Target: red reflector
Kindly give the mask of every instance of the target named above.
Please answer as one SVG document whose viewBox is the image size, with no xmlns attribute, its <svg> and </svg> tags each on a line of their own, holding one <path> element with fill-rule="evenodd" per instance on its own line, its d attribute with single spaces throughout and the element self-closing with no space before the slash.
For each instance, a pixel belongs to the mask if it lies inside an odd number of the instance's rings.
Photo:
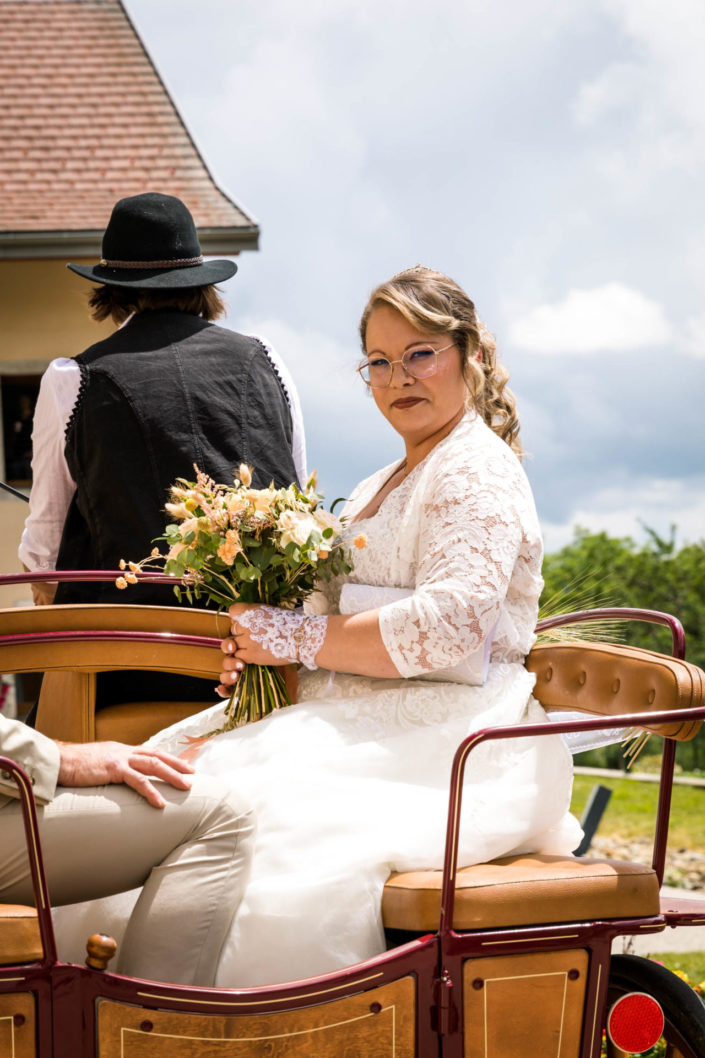
<svg viewBox="0 0 705 1058">
<path fill-rule="evenodd" d="M 645 993 L 630 993 L 619 999 L 610 1010 L 607 1021 L 607 1029 L 610 1040 L 619 1049 L 633 1053 L 639 1054 L 653 1047 L 662 1035 L 664 1026 L 664 1017 L 662 1009 L 657 1001 Z"/>
</svg>

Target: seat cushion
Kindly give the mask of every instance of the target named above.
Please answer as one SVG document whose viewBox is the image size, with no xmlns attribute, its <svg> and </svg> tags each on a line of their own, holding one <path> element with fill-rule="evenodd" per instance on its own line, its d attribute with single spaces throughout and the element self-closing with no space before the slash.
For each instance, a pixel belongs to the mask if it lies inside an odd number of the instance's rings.
<svg viewBox="0 0 705 1058">
<path fill-rule="evenodd" d="M 645 865 L 629 862 L 532 854 L 509 857 L 461 869 L 457 874 L 453 927 L 457 930 L 476 930 L 602 919 L 645 917 L 659 914 L 659 884 L 655 872 Z M 433 932 L 439 924 L 442 871 L 418 871 L 393 874 L 385 885 L 383 900 L 383 918 L 385 928 Z"/>
<path fill-rule="evenodd" d="M 0 965 L 10 965 L 40 961 L 44 957 L 36 910 L 32 907 L 0 904 Z"/>
</svg>

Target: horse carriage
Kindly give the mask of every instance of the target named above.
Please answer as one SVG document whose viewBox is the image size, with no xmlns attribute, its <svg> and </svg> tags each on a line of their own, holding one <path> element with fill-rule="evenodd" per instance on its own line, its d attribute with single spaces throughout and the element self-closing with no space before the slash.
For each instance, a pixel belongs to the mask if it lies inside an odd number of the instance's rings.
<svg viewBox="0 0 705 1058">
<path fill-rule="evenodd" d="M 115 943 L 99 934 L 90 938 L 87 965 L 62 962 L 57 957 L 31 784 L 26 774 L 5 757 L 0 764 L 19 785 L 35 894 L 35 907 L 0 906 L 0 1057 L 7 1058 L 352 1058 L 592 1058 L 615 1058 L 649 1051 L 672 1058 L 705 1058 L 705 1005 L 682 980 L 658 964 L 634 956 L 610 954 L 614 939 L 705 923 L 705 902 L 661 897 L 676 743 L 695 737 L 705 715 L 705 673 L 687 662 L 681 623 L 666 614 L 636 610 L 603 610 L 569 614 L 543 622 L 543 627 L 609 618 L 630 619 L 666 624 L 672 635 L 672 657 L 626 646 L 569 640 L 537 644 L 525 662 L 536 677 L 535 695 L 553 716 L 550 724 L 477 730 L 457 747 L 450 782 L 444 869 L 393 874 L 384 889 L 383 914 L 389 948 L 377 957 L 334 973 L 264 988 L 193 988 L 119 976 L 106 968 Z M 522 736 L 636 727 L 663 737 L 662 767 L 651 864 L 578 857 L 520 855 L 459 869 L 457 847 L 465 770 L 473 766 L 473 749 L 485 742 Z M 38 728 L 53 737 L 73 741 L 113 738 L 135 743 L 200 707 L 192 703 L 117 704 L 95 713 L 95 673 L 123 668 L 183 673 L 216 679 L 220 666 L 219 638 L 228 622 L 210 611 L 174 607 L 71 605 L 0 610 L 0 672 L 49 672 L 38 710 Z M 565 710 L 585 714 L 579 719 L 559 718 Z M 2 579 L 8 583 L 39 578 L 21 575 Z"/>
</svg>

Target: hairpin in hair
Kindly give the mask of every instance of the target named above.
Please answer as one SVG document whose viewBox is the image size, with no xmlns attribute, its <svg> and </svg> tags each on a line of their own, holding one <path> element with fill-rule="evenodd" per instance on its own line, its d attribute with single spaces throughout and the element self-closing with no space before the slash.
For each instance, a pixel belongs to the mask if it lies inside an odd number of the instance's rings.
<svg viewBox="0 0 705 1058">
<path fill-rule="evenodd" d="M 416 265 L 406 268 L 395 274 L 392 278 L 393 281 L 399 278 L 413 273 L 419 275 L 425 273 L 434 273 L 435 270 L 419 263 L 416 264 Z"/>
</svg>

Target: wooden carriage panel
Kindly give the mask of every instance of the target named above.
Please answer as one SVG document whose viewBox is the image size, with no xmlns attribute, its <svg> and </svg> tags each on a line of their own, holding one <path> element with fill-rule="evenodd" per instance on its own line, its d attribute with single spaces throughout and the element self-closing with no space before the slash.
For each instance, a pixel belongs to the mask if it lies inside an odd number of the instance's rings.
<svg viewBox="0 0 705 1058">
<path fill-rule="evenodd" d="M 416 985 L 415 977 L 408 976 L 356 995 L 313 1006 L 260 1015 L 224 1016 L 151 1010 L 109 1000 L 98 1001 L 97 1029 L 98 1035 L 97 1058 L 205 1058 L 312 1058 L 396 1058 L 415 1058 Z"/>
<path fill-rule="evenodd" d="M 588 952 L 578 949 L 465 960 L 463 968 L 464 1058 L 527 1058 L 532 1055 L 548 1058 L 578 1058 L 588 972 Z"/>
<path fill-rule="evenodd" d="M 33 1058 L 36 1054 L 36 1028 L 35 999 L 32 993 L 21 993 L 0 994 L 0 1055 L 9 1058 Z"/>
</svg>

